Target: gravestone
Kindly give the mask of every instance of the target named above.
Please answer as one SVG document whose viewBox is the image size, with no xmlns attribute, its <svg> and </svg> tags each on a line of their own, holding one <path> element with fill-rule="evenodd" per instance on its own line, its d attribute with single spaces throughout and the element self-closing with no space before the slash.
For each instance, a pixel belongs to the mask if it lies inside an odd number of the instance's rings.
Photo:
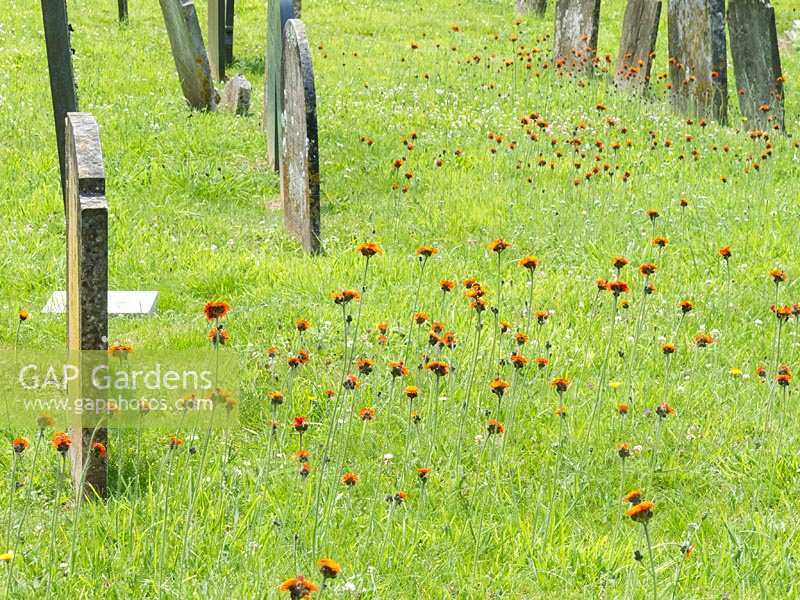
<svg viewBox="0 0 800 600">
<path fill-rule="evenodd" d="M 535 14 L 542 15 L 546 12 L 547 0 L 516 0 L 516 10 L 518 14 L 522 15 L 534 13 Z"/>
<path fill-rule="evenodd" d="M 733 63 L 740 109 L 748 129 L 771 129 L 784 130 L 784 97 L 783 80 L 774 9 L 768 2 L 760 0 L 729 0 L 728 9 L 728 25 Z"/>
<path fill-rule="evenodd" d="M 70 112 L 66 117 L 67 211 L 67 344 L 71 359 L 77 357 L 80 362 L 80 375 L 70 390 L 70 398 L 95 398 L 90 372 L 103 360 L 107 349 L 108 323 L 107 301 L 108 279 L 108 205 L 105 195 L 105 177 L 97 123 L 91 114 Z M 92 448 L 95 441 L 108 445 L 107 429 L 98 415 L 76 411 L 73 432 L 73 480 L 78 487 L 83 477 L 85 483 L 84 492 L 88 495 L 96 494 L 104 498 L 107 493 L 107 463 L 95 455 Z"/>
<path fill-rule="evenodd" d="M 596 61 L 600 8 L 600 0 L 558 0 L 556 7 L 554 46 L 554 58 L 557 67 L 591 76 Z"/>
<path fill-rule="evenodd" d="M 215 110 L 218 99 L 211 74 L 208 57 L 206 53 L 195 7 L 192 0 L 159 0 L 170 41 L 171 48 L 184 96 L 192 107 L 199 110 Z"/>
<path fill-rule="evenodd" d="M 281 68 L 282 63 L 283 39 L 285 24 L 289 19 L 300 18 L 300 3 L 296 0 L 268 0 L 267 42 L 265 64 L 266 73 L 265 80 L 264 112 L 263 125 L 267 141 L 268 161 L 276 172 L 280 167 L 280 146 L 282 138 L 282 129 L 281 117 L 283 110 L 283 84 Z"/>
<path fill-rule="evenodd" d="M 679 112 L 699 118 L 712 118 L 724 125 L 727 121 L 727 69 L 724 0 L 669 0 L 668 9 L 670 70 L 671 82 L 671 102 Z"/>
<path fill-rule="evenodd" d="M 320 227 L 320 183 L 315 85 L 310 50 L 304 25 L 299 19 L 289 19 L 285 28 L 282 67 L 284 86 L 283 138 L 281 148 L 280 174 L 285 226 L 300 239 L 305 250 L 312 253 L 321 252 Z"/>
<path fill-rule="evenodd" d="M 250 106 L 252 91 L 252 87 L 249 81 L 243 75 L 239 74 L 226 82 L 222 95 L 221 109 L 227 112 L 232 112 L 243 117 L 248 114 Z"/>
<path fill-rule="evenodd" d="M 226 5 L 225 34 L 225 62 L 226 66 L 230 66 L 233 61 L 233 43 L 235 7 L 234 0 L 227 0 Z"/>
<path fill-rule="evenodd" d="M 207 16 L 208 26 L 208 55 L 212 77 L 217 81 L 221 82 L 225 80 L 225 67 L 227 62 L 225 53 L 226 21 L 227 14 L 226 7 L 226 0 L 208 0 L 208 12 Z"/>
<path fill-rule="evenodd" d="M 614 80 L 615 85 L 621 89 L 627 89 L 642 96 L 646 91 L 650 80 L 650 73 L 655 50 L 662 5 L 660 0 L 628 0 L 623 23 L 622 35 Z"/>
<path fill-rule="evenodd" d="M 118 0 L 118 18 L 120 23 L 128 23 L 128 5 L 127 0 Z"/>
<path fill-rule="evenodd" d="M 67 113 L 79 110 L 72 61 L 72 51 L 70 41 L 70 31 L 65 0 L 42 0 L 41 4 L 42 10 L 48 67 L 60 172 L 62 194 L 66 211 L 65 121 Z"/>
<path fill-rule="evenodd" d="M 107 311 L 109 315 L 154 315 L 157 307 L 158 291 L 108 291 Z M 53 292 L 41 312 L 56 314 L 65 313 L 67 305 L 67 295 L 65 290 Z"/>
</svg>

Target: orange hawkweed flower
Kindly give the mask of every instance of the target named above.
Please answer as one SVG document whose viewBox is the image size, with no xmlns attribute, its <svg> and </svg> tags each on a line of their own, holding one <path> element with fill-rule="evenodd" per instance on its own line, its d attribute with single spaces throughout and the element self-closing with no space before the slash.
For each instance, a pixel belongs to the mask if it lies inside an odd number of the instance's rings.
<svg viewBox="0 0 800 600">
<path fill-rule="evenodd" d="M 404 392 L 406 396 L 410 399 L 413 399 L 417 397 L 419 392 L 417 387 L 413 385 L 410 385 L 405 388 Z"/>
<path fill-rule="evenodd" d="M 311 326 L 310 322 L 308 320 L 304 319 L 298 319 L 294 322 L 296 327 L 299 332 L 304 332 L 308 330 Z"/>
<path fill-rule="evenodd" d="M 509 388 L 510 384 L 506 381 L 500 378 L 495 378 L 490 384 L 491 392 L 501 398 L 504 394 L 505 390 Z"/>
<path fill-rule="evenodd" d="M 667 402 L 663 402 L 656 408 L 656 412 L 659 417 L 664 418 L 671 414 L 674 414 L 674 409 Z"/>
<path fill-rule="evenodd" d="M 205 304 L 203 311 L 207 320 L 211 321 L 222 318 L 229 312 L 229 304 L 223 301 L 210 301 Z"/>
<path fill-rule="evenodd" d="M 285 581 L 279 586 L 278 590 L 284 592 L 289 591 L 291 600 L 301 600 L 310 598 L 311 593 L 318 591 L 318 586 L 301 575 Z"/>
<path fill-rule="evenodd" d="M 616 446 L 617 452 L 619 456 L 623 460 L 631 456 L 630 448 L 629 444 L 625 442 L 619 442 Z"/>
<path fill-rule="evenodd" d="M 320 570 L 320 572 L 324 579 L 334 579 L 338 576 L 341 571 L 340 565 L 335 561 L 331 559 L 321 559 L 318 563 Z"/>
<path fill-rule="evenodd" d="M 625 257 L 621 255 L 614 257 L 612 265 L 618 270 L 620 270 L 629 264 L 631 262 Z"/>
<path fill-rule="evenodd" d="M 558 393 L 562 393 L 566 391 L 570 384 L 570 380 L 564 377 L 557 377 L 551 380 L 551 386 L 555 388 Z"/>
<path fill-rule="evenodd" d="M 300 463 L 304 463 L 309 461 L 311 455 L 309 451 L 307 450 L 301 450 L 296 453 L 297 458 Z"/>
<path fill-rule="evenodd" d="M 214 346 L 221 345 L 226 345 L 230 338 L 230 337 L 226 330 L 220 325 L 214 328 L 209 331 L 208 336 L 209 339 Z"/>
<path fill-rule="evenodd" d="M 345 290 L 340 292 L 331 294 L 335 304 L 340 305 L 345 305 L 352 301 L 356 301 L 360 300 L 361 296 L 359 292 L 354 290 Z"/>
<path fill-rule="evenodd" d="M 115 358 L 123 359 L 127 358 L 128 354 L 132 353 L 134 351 L 130 345 L 120 344 L 116 344 L 109 347 L 108 351 L 109 355 Z"/>
<path fill-rule="evenodd" d="M 386 334 L 388 330 L 388 324 L 384 323 L 378 323 L 376 327 L 377 331 L 382 334 Z"/>
<path fill-rule="evenodd" d="M 514 367 L 518 369 L 525 367 L 528 363 L 528 359 L 524 356 L 520 354 L 515 353 L 511 355 L 510 359 Z"/>
<path fill-rule="evenodd" d="M 538 257 L 531 255 L 523 257 L 519 261 L 519 266 L 526 269 L 530 271 L 534 271 L 539 265 L 539 261 Z"/>
<path fill-rule="evenodd" d="M 416 255 L 420 257 L 428 258 L 438 253 L 439 251 L 438 249 L 432 246 L 420 246 L 416 251 Z"/>
<path fill-rule="evenodd" d="M 614 296 L 618 296 L 623 293 L 629 293 L 629 287 L 627 283 L 621 280 L 612 281 L 607 284 L 607 288 Z"/>
<path fill-rule="evenodd" d="M 627 415 L 630 409 L 629 405 L 626 403 L 621 403 L 617 405 L 617 410 L 620 415 Z"/>
<path fill-rule="evenodd" d="M 695 336 L 694 340 L 697 346 L 703 348 L 708 346 L 714 343 L 714 340 L 712 336 L 707 334 L 699 334 Z"/>
<path fill-rule="evenodd" d="M 488 247 L 492 252 L 500 253 L 507 249 L 511 247 L 510 243 L 503 239 L 498 239 L 491 242 Z"/>
<path fill-rule="evenodd" d="M 72 441 L 69 435 L 68 435 L 63 432 L 56 432 L 52 438 L 52 443 L 54 447 L 57 451 L 64 456 L 71 446 Z"/>
<path fill-rule="evenodd" d="M 645 263 L 639 266 L 639 270 L 642 275 L 647 276 L 651 275 L 655 273 L 657 269 L 657 265 L 653 263 Z"/>
<path fill-rule="evenodd" d="M 372 371 L 374 367 L 374 361 L 368 358 L 357 359 L 356 365 L 359 372 L 364 375 L 369 375 Z"/>
<path fill-rule="evenodd" d="M 449 371 L 449 366 L 446 362 L 442 361 L 429 361 L 425 366 L 425 368 L 431 371 L 438 377 L 446 376 Z"/>
<path fill-rule="evenodd" d="M 103 443 L 99 442 L 95 442 L 92 446 L 92 450 L 95 457 L 101 460 L 107 459 L 107 451 L 106 447 Z"/>
<path fill-rule="evenodd" d="M 343 386 L 345 389 L 352 390 L 356 389 L 360 384 L 358 377 L 352 374 L 348 374 L 343 382 Z"/>
<path fill-rule="evenodd" d="M 529 337 L 523 332 L 519 332 L 515 334 L 515 340 L 517 344 L 517 345 L 521 346 L 528 342 Z"/>
<path fill-rule="evenodd" d="M 686 314 L 690 312 L 694 309 L 694 306 L 692 302 L 688 300 L 682 300 L 679 305 L 683 313 Z"/>
<path fill-rule="evenodd" d="M 275 391 L 270 392 L 269 396 L 270 400 L 273 405 L 279 405 L 283 403 L 284 399 L 284 395 L 279 391 L 275 390 Z"/>
<path fill-rule="evenodd" d="M 633 506 L 626 511 L 626 515 L 635 521 L 643 524 L 648 522 L 652 516 L 652 512 L 656 505 L 650 501 L 643 501 Z"/>
<path fill-rule="evenodd" d="M 360 479 L 358 475 L 352 472 L 345 472 L 342 477 L 341 480 L 343 484 L 349 487 L 352 487 L 356 485 Z"/>
<path fill-rule="evenodd" d="M 600 278 L 595 281 L 595 283 L 598 290 L 599 291 L 604 291 L 608 289 L 609 289 L 609 281 L 605 279 L 601 278 Z"/>
<path fill-rule="evenodd" d="M 783 387 L 787 387 L 790 383 L 793 377 L 791 373 L 788 368 L 783 372 L 779 373 L 776 377 L 776 381 L 779 385 Z"/>
<path fill-rule="evenodd" d="M 634 489 L 626 494 L 623 498 L 623 501 L 635 505 L 639 504 L 641 501 L 642 492 L 638 489 Z"/>
<path fill-rule="evenodd" d="M 418 477 L 422 483 L 427 483 L 428 477 L 431 472 L 431 468 L 421 467 L 416 469 Z"/>
<path fill-rule="evenodd" d="M 184 440 L 175 436 L 171 436 L 169 439 L 169 445 L 171 449 L 174 449 L 184 444 Z"/>
<path fill-rule="evenodd" d="M 28 311 L 23 309 L 22 309 L 18 311 L 18 317 L 20 322 L 27 321 L 30 315 Z"/>
<path fill-rule="evenodd" d="M 20 437 L 16 438 L 12 441 L 12 446 L 14 453 L 20 454 L 26 450 L 29 446 L 29 441 L 25 438 Z"/>
<path fill-rule="evenodd" d="M 413 318 L 415 322 L 417 325 L 421 325 L 428 321 L 429 317 L 427 313 L 423 312 L 416 312 Z"/>
<path fill-rule="evenodd" d="M 659 216 L 659 212 L 655 209 L 653 208 L 649 208 L 651 209 L 647 209 L 646 214 L 651 221 L 655 221 Z"/>
<path fill-rule="evenodd" d="M 490 419 L 487 423 L 487 430 L 490 435 L 498 434 L 502 434 L 505 432 L 505 428 L 502 423 L 495 419 Z"/>
<path fill-rule="evenodd" d="M 542 357 L 538 357 L 534 359 L 536 364 L 539 369 L 544 369 L 549 363 L 550 362 L 548 358 Z"/>
<path fill-rule="evenodd" d="M 440 283 L 440 289 L 444 292 L 449 292 L 453 290 L 455 286 L 455 283 L 451 280 L 445 279 L 441 279 L 439 283 Z"/>
<path fill-rule="evenodd" d="M 399 377 L 408 375 L 409 371 L 402 361 L 396 362 L 389 362 L 388 365 L 392 377 Z"/>
<path fill-rule="evenodd" d="M 373 242 L 367 242 L 360 244 L 356 247 L 356 251 L 366 258 L 370 258 L 383 252 L 379 245 Z"/>
<path fill-rule="evenodd" d="M 669 244 L 669 239 L 663 236 L 657 236 L 652 240 L 651 244 L 655 247 L 664 248 Z"/>
<path fill-rule="evenodd" d="M 721 248 L 720 247 L 719 253 L 721 257 L 727 261 L 731 256 L 732 255 L 730 246 L 725 246 Z"/>
<path fill-rule="evenodd" d="M 664 343 L 661 347 L 663 354 L 668 355 L 673 354 L 676 350 L 676 348 L 675 344 L 671 343 Z"/>
<path fill-rule="evenodd" d="M 769 273 L 776 285 L 786 280 L 786 275 L 784 271 L 777 269 L 772 269 Z"/>
<path fill-rule="evenodd" d="M 366 422 L 374 420 L 376 413 L 376 409 L 369 407 L 363 407 L 358 411 L 358 415 L 361 420 Z"/>
<path fill-rule="evenodd" d="M 309 427 L 309 424 L 304 416 L 295 416 L 292 423 L 292 427 L 295 431 L 299 433 L 303 433 L 307 431 Z"/>
</svg>

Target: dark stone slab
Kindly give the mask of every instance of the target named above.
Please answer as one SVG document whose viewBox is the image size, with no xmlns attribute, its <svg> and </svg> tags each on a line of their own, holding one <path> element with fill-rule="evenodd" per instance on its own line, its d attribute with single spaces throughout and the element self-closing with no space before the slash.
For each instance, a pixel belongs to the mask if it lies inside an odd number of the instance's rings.
<svg viewBox="0 0 800 600">
<path fill-rule="evenodd" d="M 281 68 L 283 47 L 283 34 L 286 22 L 290 19 L 300 17 L 300 2 L 293 0 L 268 0 L 267 40 L 265 66 L 266 72 L 265 80 L 264 111 L 263 126 L 267 142 L 268 160 L 274 170 L 278 171 L 280 167 L 280 146 L 282 138 L 281 123 L 281 117 L 283 110 L 283 85 Z"/>
<path fill-rule="evenodd" d="M 239 74 L 226 82 L 222 95 L 221 109 L 227 112 L 232 112 L 238 115 L 243 116 L 247 115 L 250 107 L 252 91 L 252 87 L 250 83 L 243 75 Z"/>
<path fill-rule="evenodd" d="M 225 32 L 225 62 L 226 66 L 230 66 L 233 61 L 234 22 L 235 14 L 235 0 L 226 0 L 226 7 Z"/>
<path fill-rule="evenodd" d="M 642 96 L 646 91 L 650 80 L 650 74 L 655 51 L 662 5 L 660 0 L 628 0 L 624 18 L 622 34 L 614 79 L 614 84 L 621 89 L 627 89 Z"/>
<path fill-rule="evenodd" d="M 226 0 L 208 0 L 208 11 L 207 15 L 208 27 L 208 56 L 212 77 L 217 81 L 221 82 L 225 80 L 225 73 L 226 59 L 225 52 Z"/>
<path fill-rule="evenodd" d="M 521 15 L 534 14 L 541 15 L 545 14 L 547 6 L 547 0 L 516 0 L 516 12 Z"/>
<path fill-rule="evenodd" d="M 193 0 L 159 0 L 169 38 L 173 56 L 184 96 L 192 107 L 199 110 L 214 110 L 218 101 L 218 95 L 215 89 L 199 23 Z"/>
<path fill-rule="evenodd" d="M 66 117 L 67 200 L 67 344 L 71 360 L 80 360 L 80 376 L 69 392 L 71 398 L 95 398 L 96 394 L 91 382 L 91 370 L 104 360 L 108 334 L 108 205 L 105 195 L 105 178 L 98 126 L 93 116 L 86 113 L 69 113 Z M 78 487 L 83 478 L 85 494 L 105 497 L 107 493 L 107 462 L 95 456 L 91 449 L 95 442 L 108 443 L 107 430 L 97 415 L 76 412 L 73 433 L 73 479 Z"/>
<path fill-rule="evenodd" d="M 671 99 L 674 107 L 679 111 L 694 117 L 714 119 L 723 124 L 727 123 L 727 68 L 724 0 L 669 0 L 668 8 Z"/>
<path fill-rule="evenodd" d="M 65 0 L 41 0 L 50 85 L 60 172 L 62 193 L 66 211 L 65 121 L 67 112 L 74 112 L 79 109 L 72 62 L 72 52 L 70 42 L 70 31 Z"/>
<path fill-rule="evenodd" d="M 600 0 L 558 0 L 556 7 L 554 46 L 554 58 L 557 68 L 567 70 L 586 75 L 592 75 L 597 56 L 598 31 L 600 12 Z"/>
<path fill-rule="evenodd" d="M 728 25 L 732 58 L 740 109 L 746 121 L 745 126 L 751 130 L 755 129 L 784 131 L 785 126 L 784 109 L 784 88 L 774 9 L 769 2 L 758 0 L 728 0 Z"/>
<path fill-rule="evenodd" d="M 320 227 L 320 188 L 316 96 L 310 50 L 303 21 L 292 19 L 286 22 L 285 30 L 282 68 L 284 88 L 283 136 L 281 150 L 280 172 L 285 226 L 300 239 L 305 250 L 312 253 L 321 252 Z"/>
<path fill-rule="evenodd" d="M 120 23 L 128 23 L 128 0 L 118 0 L 118 18 Z"/>
</svg>

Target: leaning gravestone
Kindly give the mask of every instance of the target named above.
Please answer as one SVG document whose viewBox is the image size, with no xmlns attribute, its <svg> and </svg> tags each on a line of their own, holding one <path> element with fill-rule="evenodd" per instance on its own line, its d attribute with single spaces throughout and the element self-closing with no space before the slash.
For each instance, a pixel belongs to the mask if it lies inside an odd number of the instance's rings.
<svg viewBox="0 0 800 600">
<path fill-rule="evenodd" d="M 517 13 L 523 15 L 532 13 L 542 15 L 546 12 L 547 0 L 516 0 L 516 9 Z"/>
<path fill-rule="evenodd" d="M 66 211 L 66 176 L 65 153 L 65 120 L 68 112 L 78 111 L 78 102 L 72 62 L 72 53 L 70 41 L 70 31 L 65 0 L 42 0 L 41 3 L 53 110 L 60 171 L 62 193 Z"/>
<path fill-rule="evenodd" d="M 731 50 L 741 112 L 749 129 L 771 129 L 784 130 L 784 107 L 783 80 L 774 9 L 768 2 L 760 0 L 729 0 L 728 9 L 728 22 Z"/>
<path fill-rule="evenodd" d="M 724 0 L 669 0 L 668 8 L 671 97 L 673 106 L 680 112 L 701 118 L 712 118 L 723 124 L 727 123 L 727 69 Z"/>
<path fill-rule="evenodd" d="M 300 239 L 305 250 L 312 253 L 321 252 L 320 227 L 320 182 L 315 84 L 310 51 L 304 25 L 299 19 L 289 19 L 285 28 L 282 68 L 284 88 L 283 134 L 280 165 L 281 193 L 283 202 L 285 226 Z"/>
<path fill-rule="evenodd" d="M 67 209 L 67 344 L 71 360 L 75 358 L 80 361 L 80 375 L 70 390 L 70 398 L 96 398 L 89 373 L 104 359 L 107 348 L 108 324 L 107 300 L 108 286 L 108 205 L 105 195 L 105 177 L 97 123 L 91 114 L 70 112 L 66 117 Z M 108 439 L 106 427 L 101 415 L 76 411 L 73 433 L 73 478 L 77 487 L 84 481 L 84 494 L 105 497 L 107 493 L 107 462 L 92 449 L 97 441 L 107 447 Z"/>
<path fill-rule="evenodd" d="M 628 0 L 623 23 L 622 35 L 614 80 L 615 85 L 621 89 L 627 89 L 642 96 L 646 91 L 649 84 L 651 68 L 654 56 L 662 5 L 660 0 Z"/>
<path fill-rule="evenodd" d="M 597 54 L 598 33 L 600 9 L 600 0 L 558 0 L 556 7 L 554 50 L 554 59 L 558 67 L 588 75 L 592 74 Z"/>
<path fill-rule="evenodd" d="M 193 0 L 160 0 L 161 7 L 177 71 L 185 98 L 194 109 L 214 111 L 219 98 L 215 89 L 199 23 Z"/>
<path fill-rule="evenodd" d="M 240 74 L 226 81 L 222 95 L 222 100 L 220 106 L 222 111 L 232 112 L 240 116 L 246 116 L 249 111 L 251 101 L 252 87 L 250 83 L 243 75 Z"/>
<path fill-rule="evenodd" d="M 283 84 L 281 68 L 282 63 L 283 41 L 285 25 L 288 19 L 300 19 L 300 0 L 268 0 L 268 33 L 265 64 L 266 71 L 263 126 L 267 141 L 268 159 L 274 170 L 278 171 L 280 167 L 280 146 L 282 138 L 281 123 L 281 117 L 283 110 Z"/>
</svg>

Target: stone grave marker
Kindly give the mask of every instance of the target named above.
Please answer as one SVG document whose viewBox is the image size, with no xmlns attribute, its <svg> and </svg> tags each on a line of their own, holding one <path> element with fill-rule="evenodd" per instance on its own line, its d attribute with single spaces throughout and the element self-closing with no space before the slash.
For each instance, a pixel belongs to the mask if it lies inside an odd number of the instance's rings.
<svg viewBox="0 0 800 600">
<path fill-rule="evenodd" d="M 226 66 L 230 66 L 233 62 L 233 45 L 235 6 L 234 0 L 226 0 L 226 7 L 225 32 L 225 62 Z"/>
<path fill-rule="evenodd" d="M 227 112 L 232 112 L 238 115 L 243 116 L 247 115 L 250 107 L 252 91 L 252 87 L 250 83 L 243 75 L 239 74 L 226 82 L 222 95 L 221 109 Z"/>
<path fill-rule="evenodd" d="M 157 307 L 158 291 L 108 291 L 107 311 L 109 315 L 154 315 Z M 57 314 L 66 312 L 67 302 L 67 295 L 65 290 L 53 292 L 41 312 Z"/>
<path fill-rule="evenodd" d="M 78 102 L 72 62 L 72 53 L 70 41 L 70 31 L 65 0 L 42 0 L 41 2 L 49 76 L 59 162 L 62 194 L 66 211 L 65 119 L 68 112 L 78 111 Z"/>
<path fill-rule="evenodd" d="M 516 0 L 516 12 L 521 15 L 530 14 L 534 14 L 541 15 L 545 14 L 547 5 L 547 0 Z"/>
<path fill-rule="evenodd" d="M 289 19 L 285 28 L 282 68 L 284 84 L 283 138 L 281 148 L 280 174 L 285 226 L 300 239 L 305 250 L 312 253 L 321 252 L 320 227 L 320 183 L 315 85 L 310 50 L 304 25 L 299 19 Z"/>
<path fill-rule="evenodd" d="M 557 67 L 587 75 L 592 74 L 597 54 L 598 33 L 600 10 L 600 0 L 558 0 L 556 7 L 554 46 L 554 58 Z"/>
<path fill-rule="evenodd" d="M 283 84 L 281 68 L 282 63 L 283 41 L 285 25 L 288 20 L 294 18 L 300 18 L 300 3 L 296 0 L 268 0 L 267 40 L 265 64 L 266 73 L 265 80 L 264 110 L 263 125 L 267 141 L 268 161 L 276 172 L 280 170 L 280 146 L 282 138 L 281 124 L 281 116 L 283 112 Z"/>
<path fill-rule="evenodd" d="M 724 125 L 727 121 L 727 68 L 724 0 L 669 0 L 668 9 L 671 98 L 672 104 L 679 112 L 699 118 L 712 118 Z"/>
<path fill-rule="evenodd" d="M 192 107 L 199 110 L 214 111 L 219 98 L 215 89 L 199 23 L 193 0 L 159 0 L 170 42 L 172 52 L 184 96 Z"/>
<path fill-rule="evenodd" d="M 128 23 L 128 4 L 127 0 L 118 0 L 118 18 L 120 23 Z"/>
<path fill-rule="evenodd" d="M 650 80 L 650 75 L 656 44 L 662 5 L 660 0 L 628 0 L 624 17 L 622 34 L 614 79 L 615 85 L 621 89 L 627 89 L 642 96 L 646 91 Z"/>
<path fill-rule="evenodd" d="M 104 359 L 107 348 L 108 328 L 107 296 L 108 292 L 108 205 L 105 195 L 105 176 L 97 123 L 91 114 L 70 112 L 66 117 L 67 209 L 67 344 L 71 359 L 76 357 L 80 362 L 80 376 L 70 390 L 70 398 L 95 398 L 89 373 Z M 107 463 L 93 451 L 94 442 L 108 444 L 107 430 L 99 415 L 76 412 L 73 430 L 73 479 L 77 488 L 83 478 L 85 486 L 83 491 L 88 495 L 107 496 Z"/>
<path fill-rule="evenodd" d="M 225 67 L 227 62 L 225 52 L 226 24 L 227 11 L 226 10 L 226 0 L 208 0 L 208 12 L 207 16 L 208 26 L 208 55 L 212 77 L 217 81 L 221 82 L 225 80 Z"/>
<path fill-rule="evenodd" d="M 774 9 L 767 0 L 729 0 L 728 9 L 728 25 L 737 92 L 741 112 L 746 121 L 745 126 L 751 130 L 755 129 L 784 131 L 784 97 L 783 80 Z"/>
</svg>

